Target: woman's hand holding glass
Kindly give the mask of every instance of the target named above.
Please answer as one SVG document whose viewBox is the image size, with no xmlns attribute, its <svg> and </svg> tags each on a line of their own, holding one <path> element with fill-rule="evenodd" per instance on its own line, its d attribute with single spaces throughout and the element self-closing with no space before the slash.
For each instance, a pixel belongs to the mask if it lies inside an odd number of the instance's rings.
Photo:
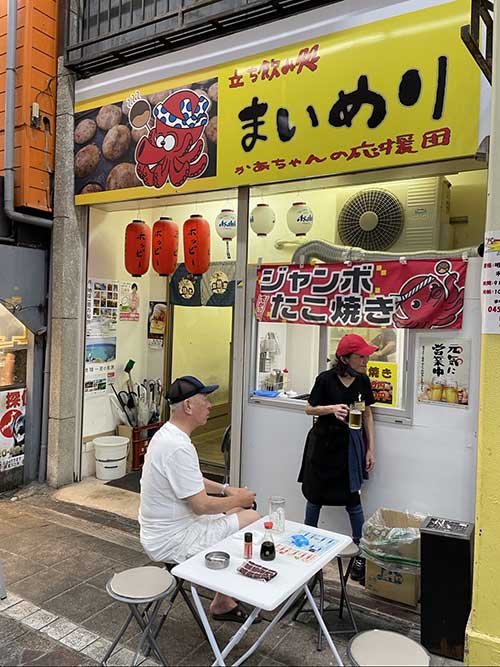
<svg viewBox="0 0 500 667">
<path fill-rule="evenodd" d="M 334 414 L 338 420 L 344 421 L 348 415 L 349 410 L 347 404 L 337 404 L 328 406 L 329 410 L 329 414 Z"/>
</svg>

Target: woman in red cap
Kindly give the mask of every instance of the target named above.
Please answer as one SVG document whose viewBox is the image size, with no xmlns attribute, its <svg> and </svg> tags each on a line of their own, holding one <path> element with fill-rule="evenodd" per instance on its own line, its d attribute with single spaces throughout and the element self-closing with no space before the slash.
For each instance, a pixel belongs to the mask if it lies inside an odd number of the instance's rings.
<svg viewBox="0 0 500 667">
<path fill-rule="evenodd" d="M 298 481 L 302 483 L 302 491 L 307 501 L 306 508 L 305 525 L 317 526 L 322 505 L 344 505 L 349 515 L 354 543 L 359 544 L 364 518 L 360 497 L 360 489 L 363 479 L 367 479 L 375 464 L 373 415 L 370 407 L 375 401 L 369 378 L 366 374 L 368 359 L 378 348 L 368 343 L 358 334 L 346 334 L 340 341 L 337 347 L 334 366 L 318 375 L 308 400 L 306 414 L 317 418 L 307 437 Z M 363 411 L 363 430 L 349 429 L 348 422 L 349 406 L 359 402 Z M 359 556 L 355 561 L 351 574 L 352 579 L 364 581 L 365 561 Z"/>
</svg>

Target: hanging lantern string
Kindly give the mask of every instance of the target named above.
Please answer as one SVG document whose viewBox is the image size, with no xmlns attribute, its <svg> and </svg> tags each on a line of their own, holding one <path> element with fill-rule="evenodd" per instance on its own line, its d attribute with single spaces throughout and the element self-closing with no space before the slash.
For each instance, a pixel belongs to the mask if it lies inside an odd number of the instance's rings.
<svg viewBox="0 0 500 667">
<path fill-rule="evenodd" d="M 226 256 L 229 261 L 231 259 L 230 250 L 230 241 L 228 240 L 226 240 Z"/>
</svg>

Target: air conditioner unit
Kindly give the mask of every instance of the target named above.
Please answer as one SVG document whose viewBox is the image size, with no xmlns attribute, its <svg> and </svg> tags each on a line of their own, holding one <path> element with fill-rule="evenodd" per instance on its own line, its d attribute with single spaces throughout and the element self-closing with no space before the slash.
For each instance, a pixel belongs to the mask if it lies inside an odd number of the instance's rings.
<svg viewBox="0 0 500 667">
<path fill-rule="evenodd" d="M 450 195 L 450 183 L 442 176 L 383 183 L 376 183 L 371 185 L 342 188 L 336 190 L 338 216 L 335 236 L 337 244 L 361 247 L 365 249 L 399 253 L 440 249 L 447 249 L 451 247 L 451 227 L 449 223 Z"/>
</svg>

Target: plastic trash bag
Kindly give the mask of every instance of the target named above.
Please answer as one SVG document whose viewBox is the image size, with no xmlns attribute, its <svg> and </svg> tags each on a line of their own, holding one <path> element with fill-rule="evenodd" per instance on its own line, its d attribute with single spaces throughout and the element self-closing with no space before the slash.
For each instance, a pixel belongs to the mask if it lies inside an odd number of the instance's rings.
<svg viewBox="0 0 500 667">
<path fill-rule="evenodd" d="M 364 523 L 360 545 L 364 557 L 385 569 L 403 571 L 414 573 L 418 572 L 420 568 L 420 526 L 425 518 L 425 515 L 380 508 Z"/>
</svg>

